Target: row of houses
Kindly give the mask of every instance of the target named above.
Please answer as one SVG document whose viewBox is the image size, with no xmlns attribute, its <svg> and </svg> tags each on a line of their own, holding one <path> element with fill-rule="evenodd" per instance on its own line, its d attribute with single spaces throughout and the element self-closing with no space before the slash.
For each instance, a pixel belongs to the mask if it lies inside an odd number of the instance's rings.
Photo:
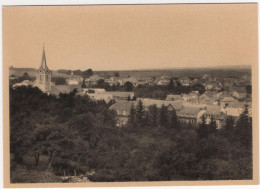
<svg viewBox="0 0 260 189">
<path fill-rule="evenodd" d="M 182 100 L 191 104 L 202 104 L 215 105 L 219 105 L 223 106 L 228 104 L 232 104 L 236 103 L 240 101 L 245 101 L 251 98 L 249 94 L 248 96 L 247 93 L 240 93 L 236 91 L 227 92 L 207 91 L 204 93 L 200 95 L 198 91 L 193 91 L 187 94 L 175 95 L 171 94 L 167 95 L 166 99 L 167 101 L 171 101 Z"/>
<path fill-rule="evenodd" d="M 177 114 L 179 121 L 183 123 L 192 124 L 198 124 L 201 120 L 202 116 L 204 116 L 208 125 L 212 118 L 216 121 L 218 128 L 221 128 L 225 122 L 226 116 L 231 116 L 237 119 L 243 110 L 244 104 L 240 104 L 236 107 L 224 107 L 213 105 L 207 105 L 197 104 L 197 105 L 186 103 L 180 100 L 178 101 L 171 101 L 161 100 L 147 99 L 143 98 L 143 99 L 137 99 L 137 101 L 130 101 L 122 100 L 118 101 L 110 107 L 110 109 L 116 111 L 117 126 L 122 126 L 126 124 L 128 120 L 128 116 L 129 116 L 132 105 L 136 106 L 139 100 L 143 102 L 144 107 L 148 110 L 148 106 L 155 105 L 160 109 L 163 105 L 167 107 L 169 111 L 175 110 Z M 249 111 L 251 115 L 251 104 L 249 104 Z"/>
</svg>

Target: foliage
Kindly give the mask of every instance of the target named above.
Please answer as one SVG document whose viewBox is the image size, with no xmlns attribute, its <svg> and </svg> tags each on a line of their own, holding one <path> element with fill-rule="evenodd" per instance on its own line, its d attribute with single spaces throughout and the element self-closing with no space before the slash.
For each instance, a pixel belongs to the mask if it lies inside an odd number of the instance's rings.
<svg viewBox="0 0 260 189">
<path fill-rule="evenodd" d="M 65 78 L 63 77 L 52 77 L 52 82 L 56 83 L 54 84 L 57 85 L 66 85 L 67 83 Z"/>
<path fill-rule="evenodd" d="M 51 173 L 56 181 L 58 176 L 69 175 L 86 175 L 92 181 L 155 181 L 178 180 L 221 180 L 252 179 L 252 122 L 246 105 L 237 122 L 232 118 L 228 117 L 225 126 L 220 130 L 216 130 L 216 121 L 212 118 L 209 125 L 203 116 L 200 125 L 189 125 L 179 122 L 175 110 L 170 110 L 165 105 L 159 108 L 154 105 L 145 109 L 141 101 L 131 107 L 127 126 L 119 128 L 115 126 L 115 112 L 109 109 L 109 105 L 102 101 L 93 102 L 86 96 L 79 96 L 75 90 L 68 94 L 60 94 L 58 98 L 41 92 L 38 88 L 26 87 L 22 86 L 15 89 L 10 88 L 10 136 L 11 168 L 11 178 L 13 182 L 26 182 L 37 173 L 42 176 L 44 170 Z M 28 170 L 23 176 L 18 174 L 21 166 Z M 46 176 L 50 183 L 54 180 Z"/>
</svg>

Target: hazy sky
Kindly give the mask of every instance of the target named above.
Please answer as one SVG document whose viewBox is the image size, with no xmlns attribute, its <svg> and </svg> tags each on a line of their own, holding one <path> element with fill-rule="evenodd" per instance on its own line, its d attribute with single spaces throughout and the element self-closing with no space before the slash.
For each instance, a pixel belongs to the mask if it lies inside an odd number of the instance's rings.
<svg viewBox="0 0 260 189">
<path fill-rule="evenodd" d="M 39 68 L 41 61 L 43 42 L 45 46 L 47 64 L 50 69 L 79 69 L 84 70 L 90 68 L 97 70 L 112 70 L 166 68 L 212 66 L 225 65 L 249 65 L 257 62 L 257 4 L 236 4 L 186 5 L 181 4 L 177 5 L 134 5 L 114 6 L 110 5 L 104 6 L 59 6 L 3 7 L 3 49 L 4 63 L 16 67 L 30 67 Z"/>
</svg>

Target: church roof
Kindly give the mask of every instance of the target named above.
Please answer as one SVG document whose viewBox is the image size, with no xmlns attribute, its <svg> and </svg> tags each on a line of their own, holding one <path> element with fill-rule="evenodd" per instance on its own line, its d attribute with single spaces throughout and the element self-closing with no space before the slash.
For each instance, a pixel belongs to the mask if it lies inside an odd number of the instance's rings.
<svg viewBox="0 0 260 189">
<path fill-rule="evenodd" d="M 47 65 L 46 60 L 45 49 L 43 46 L 43 51 L 41 65 L 39 69 L 48 70 L 49 72 L 49 69 Z"/>
</svg>

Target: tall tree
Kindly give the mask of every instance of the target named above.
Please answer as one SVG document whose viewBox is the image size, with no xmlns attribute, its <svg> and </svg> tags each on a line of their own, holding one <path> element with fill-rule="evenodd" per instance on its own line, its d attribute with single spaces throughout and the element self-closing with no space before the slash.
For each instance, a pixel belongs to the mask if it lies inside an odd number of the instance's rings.
<svg viewBox="0 0 260 189">
<path fill-rule="evenodd" d="M 201 119 L 201 123 L 200 121 L 198 129 L 198 134 L 200 139 L 205 138 L 207 138 L 208 134 L 208 126 L 206 124 L 206 120 L 204 114 Z"/>
<path fill-rule="evenodd" d="M 179 124 L 176 112 L 177 111 L 173 110 L 171 112 L 171 128 L 178 130 L 180 129 L 179 126 Z"/>
<path fill-rule="evenodd" d="M 158 117 L 159 112 L 157 107 L 156 105 L 152 105 L 150 106 L 149 107 L 149 113 L 150 117 L 149 115 L 148 125 L 153 127 L 157 127 L 158 125 L 158 119 L 159 115 Z"/>
<path fill-rule="evenodd" d="M 127 81 L 123 86 L 123 90 L 126 91 L 131 92 L 129 91 L 133 91 L 134 87 L 134 86 L 131 82 Z"/>
<path fill-rule="evenodd" d="M 145 112 L 142 100 L 139 100 L 136 107 L 136 119 L 137 123 L 143 125 L 143 121 Z"/>
<path fill-rule="evenodd" d="M 134 103 L 132 103 L 129 116 L 128 119 L 128 123 L 130 126 L 134 126 L 136 123 L 136 110 L 134 106 Z"/>
<path fill-rule="evenodd" d="M 217 132 L 217 124 L 214 118 L 212 117 L 214 116 L 211 116 L 211 120 L 209 126 L 208 124 L 209 129 L 208 127 L 209 133 L 210 134 L 212 134 Z"/>
<path fill-rule="evenodd" d="M 160 110 L 160 115 L 159 122 L 160 126 L 167 127 L 169 121 L 168 114 L 168 108 L 163 104 Z"/>
<path fill-rule="evenodd" d="M 237 140 L 240 140 L 243 144 L 248 145 L 252 145 L 252 124 L 250 116 L 249 118 L 249 113 L 248 106 L 249 105 L 245 104 L 244 109 L 239 118 L 236 124 L 236 134 Z"/>
<path fill-rule="evenodd" d="M 86 88 L 85 79 L 83 79 L 82 83 L 81 88 Z"/>
<path fill-rule="evenodd" d="M 168 90 L 172 92 L 174 89 L 174 82 L 172 77 L 170 80 L 170 82 L 168 86 Z"/>
</svg>

